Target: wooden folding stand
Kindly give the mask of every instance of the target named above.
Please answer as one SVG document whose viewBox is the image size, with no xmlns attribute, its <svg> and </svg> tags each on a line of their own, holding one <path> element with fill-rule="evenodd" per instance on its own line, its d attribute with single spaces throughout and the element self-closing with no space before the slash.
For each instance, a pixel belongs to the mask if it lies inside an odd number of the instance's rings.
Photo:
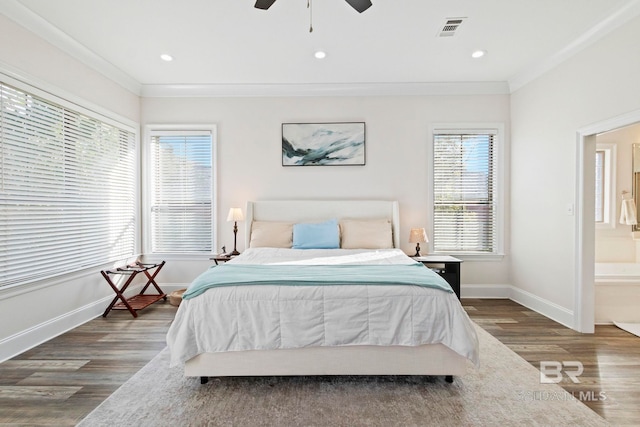
<svg viewBox="0 0 640 427">
<path fill-rule="evenodd" d="M 103 270 L 100 272 L 116 294 L 116 295 L 103 314 L 104 318 L 112 310 L 119 310 L 128 309 L 135 319 L 137 316 L 137 310 L 141 310 L 150 305 L 162 299 L 167 300 L 167 296 L 154 280 L 166 262 L 162 261 L 161 263 L 153 264 L 144 264 L 139 262 L 119 268 L 115 270 Z M 146 284 L 138 294 L 127 299 L 123 294 L 139 273 L 144 273 L 147 279 Z M 110 275 L 127 275 L 129 276 L 122 288 L 118 288 L 111 279 Z M 158 293 L 156 294 L 143 294 L 151 284 L 154 286 Z"/>
</svg>

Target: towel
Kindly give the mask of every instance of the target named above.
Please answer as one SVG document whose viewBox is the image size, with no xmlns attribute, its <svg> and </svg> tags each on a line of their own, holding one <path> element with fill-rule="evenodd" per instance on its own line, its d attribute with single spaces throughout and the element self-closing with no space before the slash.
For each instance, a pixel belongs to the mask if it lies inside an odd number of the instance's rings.
<svg viewBox="0 0 640 427">
<path fill-rule="evenodd" d="M 620 224 L 631 225 L 637 225 L 637 215 L 635 203 L 634 199 L 623 199 L 621 206 L 621 212 L 619 220 Z"/>
</svg>

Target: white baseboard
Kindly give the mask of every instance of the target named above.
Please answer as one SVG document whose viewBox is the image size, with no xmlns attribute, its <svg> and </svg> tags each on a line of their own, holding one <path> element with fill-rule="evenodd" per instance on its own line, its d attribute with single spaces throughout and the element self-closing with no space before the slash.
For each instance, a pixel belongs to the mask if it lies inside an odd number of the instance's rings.
<svg viewBox="0 0 640 427">
<path fill-rule="evenodd" d="M 511 285 L 485 284 L 475 284 L 473 285 L 461 285 L 461 297 L 464 298 L 489 299 L 508 299 L 511 292 Z"/>
<path fill-rule="evenodd" d="M 163 291 L 167 294 L 168 294 L 175 291 L 185 289 L 189 286 L 189 283 L 162 283 L 161 287 Z"/>
<path fill-rule="evenodd" d="M 77 309 L 54 318 L 8 337 L 0 340 L 0 363 L 16 356 L 49 340 L 81 325 L 103 314 L 105 309 L 115 296 L 114 294 L 93 302 Z M 127 290 L 126 295 L 132 295 L 140 291 L 142 287 L 141 283 L 140 285 L 133 285 Z M 164 293 L 169 292 L 163 288 Z"/>
<path fill-rule="evenodd" d="M 517 288 L 511 287 L 510 299 L 559 323 L 569 328 L 573 329 L 572 325 L 574 324 L 574 312 L 549 301 Z"/>
<path fill-rule="evenodd" d="M 479 285 L 463 285 L 461 289 L 461 294 L 462 298 L 470 298 L 487 299 L 492 298 L 505 299 L 509 299 L 543 315 L 565 326 L 571 328 L 574 323 L 574 312 L 556 304 L 510 285 L 488 284 L 481 284 Z"/>
<path fill-rule="evenodd" d="M 79 326 L 101 315 L 113 297 L 109 296 L 52 319 L 28 329 L 8 337 L 0 341 L 0 363 L 16 356 L 53 338 Z"/>
</svg>

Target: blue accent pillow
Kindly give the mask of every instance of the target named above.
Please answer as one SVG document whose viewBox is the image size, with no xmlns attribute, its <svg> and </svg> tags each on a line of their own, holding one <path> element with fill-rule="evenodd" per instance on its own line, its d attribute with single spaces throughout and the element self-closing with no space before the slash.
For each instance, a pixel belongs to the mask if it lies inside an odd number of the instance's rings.
<svg viewBox="0 0 640 427">
<path fill-rule="evenodd" d="M 293 229 L 293 249 L 330 249 L 339 248 L 339 231 L 338 224 L 336 219 L 332 219 L 321 223 L 302 223 L 294 224 Z"/>
</svg>

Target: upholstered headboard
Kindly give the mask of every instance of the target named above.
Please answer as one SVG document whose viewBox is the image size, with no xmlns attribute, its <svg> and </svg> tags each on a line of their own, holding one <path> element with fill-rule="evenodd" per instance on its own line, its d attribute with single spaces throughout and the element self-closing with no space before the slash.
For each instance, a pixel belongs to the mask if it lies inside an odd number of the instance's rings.
<svg viewBox="0 0 640 427">
<path fill-rule="evenodd" d="M 397 201 L 362 200 L 282 200 L 278 201 L 249 201 L 246 206 L 245 235 L 245 247 L 249 248 L 251 236 L 251 226 L 253 221 L 315 222 L 334 218 L 339 220 L 344 219 L 374 219 L 385 218 L 391 221 L 394 247 L 400 248 L 399 233 L 399 207 Z"/>
</svg>

